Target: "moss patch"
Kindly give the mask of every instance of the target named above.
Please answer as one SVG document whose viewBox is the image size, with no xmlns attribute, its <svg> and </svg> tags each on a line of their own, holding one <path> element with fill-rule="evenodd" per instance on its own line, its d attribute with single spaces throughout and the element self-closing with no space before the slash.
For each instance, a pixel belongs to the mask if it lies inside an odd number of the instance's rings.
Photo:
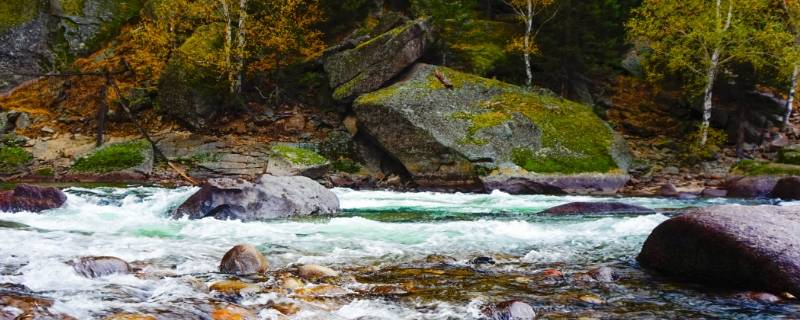
<svg viewBox="0 0 800 320">
<path fill-rule="evenodd" d="M 308 165 L 312 166 L 317 165 L 322 165 L 328 162 L 328 160 L 314 151 L 302 148 L 285 145 L 279 145 L 272 148 L 273 153 L 286 159 L 296 165 Z"/>
<path fill-rule="evenodd" d="M 786 164 L 800 165 L 800 148 L 796 147 L 789 149 L 784 149 L 779 152 L 778 162 Z"/>
<path fill-rule="evenodd" d="M 2 0 L 0 3 L 0 33 L 4 32 L 12 28 L 32 20 L 35 18 L 39 11 L 39 1 L 35 0 Z"/>
<path fill-rule="evenodd" d="M 361 166 L 356 162 L 350 159 L 342 158 L 332 163 L 332 166 L 335 171 L 349 173 L 353 174 L 358 172 L 361 170 Z"/>
<path fill-rule="evenodd" d="M 139 140 L 123 143 L 111 144 L 100 148 L 92 152 L 88 155 L 77 160 L 71 169 L 79 172 L 91 172 L 104 173 L 128 169 L 142 164 L 145 160 L 145 153 L 150 146 L 148 142 L 144 140 Z"/>
<path fill-rule="evenodd" d="M 21 147 L 13 146 L 0 146 L 0 174 L 9 174 L 14 173 L 23 168 L 31 162 L 33 158 L 31 154 Z"/>
<path fill-rule="evenodd" d="M 800 175 L 800 165 L 764 162 L 749 160 L 743 160 L 731 169 L 733 174 L 749 176 L 769 175 L 784 176 L 789 176 Z"/>
<path fill-rule="evenodd" d="M 482 130 L 500 125 L 511 119 L 511 115 L 507 113 L 499 111 L 492 112 L 488 112 L 479 114 L 472 114 L 461 112 L 453 114 L 453 118 L 462 120 L 466 120 L 470 122 L 470 126 L 467 131 L 467 135 L 460 143 L 466 144 L 483 145 L 489 143 L 487 141 L 476 137 L 476 134 Z"/>
<path fill-rule="evenodd" d="M 61 5 L 61 9 L 62 9 L 64 13 L 68 15 L 79 16 L 83 15 L 83 11 L 85 0 L 60 0 Z"/>
</svg>

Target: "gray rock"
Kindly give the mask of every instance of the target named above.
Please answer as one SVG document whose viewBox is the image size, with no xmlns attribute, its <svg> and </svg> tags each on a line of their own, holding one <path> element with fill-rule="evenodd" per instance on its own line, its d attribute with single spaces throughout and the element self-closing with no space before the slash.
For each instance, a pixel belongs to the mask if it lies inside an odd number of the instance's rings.
<svg viewBox="0 0 800 320">
<path fill-rule="evenodd" d="M 130 274 L 131 268 L 127 262 L 121 259 L 115 257 L 101 256 L 99 257 L 83 257 L 73 261 L 73 269 L 80 275 L 89 278 L 96 278 L 116 274 Z"/>
<path fill-rule="evenodd" d="M 542 214 L 555 215 L 559 215 L 602 214 L 653 214 L 657 212 L 649 208 L 617 202 L 574 202 L 550 208 L 541 212 Z"/>
<path fill-rule="evenodd" d="M 512 194 L 576 194 L 609 195 L 615 194 L 626 185 L 630 179 L 630 175 L 618 174 L 586 173 L 582 174 L 539 174 L 522 172 L 506 173 L 501 172 L 488 175 L 480 178 L 487 192 L 497 190 Z"/>
<path fill-rule="evenodd" d="M 713 198 L 722 198 L 727 196 L 727 190 L 721 189 L 709 188 L 705 188 L 701 193 L 702 197 Z"/>
<path fill-rule="evenodd" d="M 792 206 L 783 207 L 773 206 L 717 206 L 691 210 L 684 214 L 670 219 L 658 226 L 647 239 L 637 259 L 645 267 L 679 278 L 713 285 L 779 293 L 788 292 L 794 295 L 800 295 L 800 207 Z"/>
<path fill-rule="evenodd" d="M 241 179 L 221 178 L 209 180 L 202 188 L 172 213 L 174 218 L 187 217 L 191 219 L 200 219 L 208 217 L 213 217 L 217 219 L 239 219 L 245 221 L 265 220 L 296 216 L 334 214 L 339 211 L 339 202 L 337 196 L 316 182 L 306 177 L 278 177 L 265 174 L 254 183 Z"/>
<path fill-rule="evenodd" d="M 295 146 L 281 145 L 273 148 L 270 154 L 267 170 L 267 174 L 278 176 L 294 176 L 298 175 L 308 177 L 313 179 L 317 179 L 325 175 L 331 167 L 331 163 L 326 159 L 312 150 Z"/>
<path fill-rule="evenodd" d="M 516 300 L 512 300 L 510 301 L 506 301 L 490 307 L 483 310 L 484 315 L 493 320 L 532 320 L 536 318 L 536 314 L 533 308 L 528 304 L 524 302 Z"/>
<path fill-rule="evenodd" d="M 236 245 L 227 252 L 222 259 L 219 268 L 220 272 L 228 274 L 240 275 L 259 274 L 266 273 L 269 269 L 269 265 L 267 259 L 254 246 L 243 244 L 241 245 Z"/>
<path fill-rule="evenodd" d="M 425 20 L 417 20 L 408 22 L 401 26 L 360 44 L 354 48 L 333 55 L 325 59 L 324 68 L 328 76 L 331 88 L 335 88 L 334 99 L 341 101 L 346 101 L 354 98 L 360 94 L 370 92 L 380 88 L 387 82 L 422 57 L 431 40 L 430 28 Z"/>
</svg>

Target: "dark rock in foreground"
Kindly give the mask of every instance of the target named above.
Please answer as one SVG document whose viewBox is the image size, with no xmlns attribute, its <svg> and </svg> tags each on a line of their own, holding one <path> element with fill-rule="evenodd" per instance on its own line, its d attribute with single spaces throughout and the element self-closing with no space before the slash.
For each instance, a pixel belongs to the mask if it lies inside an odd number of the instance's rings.
<svg viewBox="0 0 800 320">
<path fill-rule="evenodd" d="M 550 208 L 541 212 L 542 214 L 557 215 L 568 215 L 591 214 L 653 214 L 657 212 L 652 209 L 644 207 L 615 202 L 574 202 Z"/>
<path fill-rule="evenodd" d="M 291 177 L 280 177 L 264 175 L 254 183 L 240 179 L 220 178 L 211 180 L 204 185 L 174 212 L 173 217 L 178 218 L 186 216 L 192 219 L 200 219 L 210 217 L 223 220 L 230 219 L 239 219 L 245 221 L 265 220 L 285 217 L 324 214 L 333 214 L 339 212 L 339 201 L 335 194 L 318 183 L 308 178 L 299 176 Z"/>
<path fill-rule="evenodd" d="M 114 257 L 101 256 L 97 257 L 83 257 L 73 261 L 73 269 L 80 275 L 89 278 L 96 278 L 116 274 L 127 274 L 131 272 L 131 268 L 127 262 L 121 259 Z"/>
<path fill-rule="evenodd" d="M 267 259 L 252 245 L 237 245 L 228 251 L 224 256 L 220 264 L 220 272 L 229 274 L 242 275 L 261 273 L 265 273 L 268 271 L 269 267 Z"/>
<path fill-rule="evenodd" d="M 773 190 L 770 196 L 774 198 L 777 198 L 785 200 L 800 200 L 800 177 L 796 176 L 794 177 L 790 177 L 784 178 L 778 181 Z"/>
<path fill-rule="evenodd" d="M 738 177 L 730 179 L 726 182 L 727 190 L 727 197 L 732 198 L 764 198 L 768 197 L 776 185 L 779 178 L 771 176 L 755 176 L 751 177 Z"/>
<path fill-rule="evenodd" d="M 60 189 L 49 187 L 40 187 L 21 184 L 16 187 L 13 191 L 0 192 L 0 211 L 11 212 L 19 212 L 23 211 L 38 212 L 51 209 L 59 208 L 66 202 L 67 198 L 65 194 Z"/>
<path fill-rule="evenodd" d="M 788 292 L 794 295 L 800 295 L 800 207 L 756 206 L 717 206 L 693 210 L 664 222 L 655 229 L 646 241 L 638 258 L 642 266 L 656 270 L 664 274 L 711 285 L 777 293 Z"/>
</svg>

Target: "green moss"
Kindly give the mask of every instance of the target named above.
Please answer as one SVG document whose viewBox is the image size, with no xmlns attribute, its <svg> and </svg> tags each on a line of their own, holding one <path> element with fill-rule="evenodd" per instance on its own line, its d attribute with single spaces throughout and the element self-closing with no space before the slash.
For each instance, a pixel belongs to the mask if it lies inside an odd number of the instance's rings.
<svg viewBox="0 0 800 320">
<path fill-rule="evenodd" d="M 0 146 L 0 174 L 8 174 L 15 173 L 29 164 L 33 159 L 32 155 L 23 148 L 15 146 Z"/>
<path fill-rule="evenodd" d="M 800 175 L 800 165 L 764 162 L 749 160 L 743 160 L 731 169 L 733 174 L 749 176 L 769 175 L 788 176 Z"/>
<path fill-rule="evenodd" d="M 150 146 L 148 142 L 143 140 L 112 144 L 102 147 L 79 159 L 73 165 L 71 169 L 80 172 L 91 172 L 104 173 L 132 168 L 142 164 L 145 160 L 145 153 Z"/>
<path fill-rule="evenodd" d="M 589 107 L 544 93 L 536 93 L 519 90 L 515 90 L 499 95 L 486 105 L 491 108 L 508 112 L 518 112 L 529 118 L 542 132 L 542 149 L 535 152 L 527 149 L 515 150 L 513 159 L 516 164 L 531 172 L 549 173 L 608 172 L 617 168 L 611 154 L 613 136 L 611 131 L 592 111 Z"/>
<path fill-rule="evenodd" d="M 787 164 L 800 165 L 800 147 L 789 147 L 791 148 L 784 149 L 779 152 L 778 162 Z"/>
<path fill-rule="evenodd" d="M 483 20 L 472 21 L 468 30 L 456 30 L 452 27 L 445 29 L 443 36 L 449 38 L 448 44 L 449 50 L 453 53 L 449 63 L 457 66 L 462 70 L 481 75 L 487 74 L 503 65 L 508 64 L 510 60 L 507 48 L 509 43 L 509 39 L 513 39 L 515 35 L 515 25 L 503 22 Z"/>
<path fill-rule="evenodd" d="M 382 34 L 362 43 L 358 45 L 355 49 L 360 49 L 368 46 L 374 43 L 398 36 L 399 35 L 412 27 L 416 22 L 414 21 L 410 21 L 404 25 L 390 30 Z"/>
<path fill-rule="evenodd" d="M 335 171 L 340 172 L 351 173 L 351 174 L 359 172 L 361 169 L 361 165 L 354 161 L 346 158 L 342 158 L 332 163 L 332 166 Z"/>
<path fill-rule="evenodd" d="M 471 114 L 463 112 L 456 113 L 452 115 L 453 118 L 463 120 L 469 121 L 470 125 L 467 131 L 467 135 L 460 143 L 465 144 L 484 145 L 488 143 L 487 141 L 477 138 L 476 134 L 482 130 L 500 125 L 511 119 L 511 115 L 501 111 L 494 111 L 478 114 Z"/>
<path fill-rule="evenodd" d="M 327 163 L 328 160 L 314 151 L 302 148 L 285 145 L 277 145 L 272 148 L 272 152 L 286 159 L 294 164 L 301 165 L 321 165 Z"/>
<path fill-rule="evenodd" d="M 46 177 L 51 177 L 55 175 L 54 170 L 52 167 L 46 167 L 44 168 L 40 168 L 35 171 L 35 174 L 39 176 Z"/>
<path fill-rule="evenodd" d="M 61 8 L 65 14 L 69 15 L 78 16 L 82 16 L 83 12 L 84 4 L 85 0 L 60 0 Z"/>
<path fill-rule="evenodd" d="M 27 22 L 33 20 L 39 12 L 40 1 L 34 0 L 2 0 L 0 3 L 0 33 L 4 32 L 9 29 Z"/>
</svg>

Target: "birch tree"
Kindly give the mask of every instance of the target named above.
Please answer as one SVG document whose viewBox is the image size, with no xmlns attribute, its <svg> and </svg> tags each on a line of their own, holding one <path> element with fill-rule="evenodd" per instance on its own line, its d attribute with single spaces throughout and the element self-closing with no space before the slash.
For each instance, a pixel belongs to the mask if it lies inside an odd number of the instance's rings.
<svg viewBox="0 0 800 320">
<path fill-rule="evenodd" d="M 667 74 L 675 75 L 684 81 L 687 89 L 695 96 L 702 96 L 702 121 L 700 127 L 700 145 L 706 145 L 712 110 L 714 103 L 714 87 L 725 67 L 735 62 L 752 64 L 757 67 L 764 64 L 766 51 L 759 40 L 764 34 L 772 31 L 765 22 L 771 7 L 769 0 L 645 0 L 640 8 L 636 9 L 632 18 L 627 25 L 633 41 L 643 42 L 650 48 L 650 54 L 644 59 L 645 69 L 649 77 L 658 79 Z"/>
<path fill-rule="evenodd" d="M 219 0 L 221 8 L 223 22 L 225 26 L 225 41 L 222 67 L 227 75 L 228 80 L 230 87 L 230 93 L 236 95 L 240 94 L 245 71 L 244 69 L 247 40 L 246 35 L 246 28 L 248 16 L 247 11 L 248 0 L 238 0 L 238 7 L 235 6 L 234 0 Z M 234 31 L 236 34 L 236 39 L 234 39 Z"/>
<path fill-rule="evenodd" d="M 792 115 L 798 81 L 798 76 L 800 76 L 800 66 L 798 63 L 798 51 L 800 51 L 800 22 L 800 1 L 796 0 L 781 0 L 782 9 L 784 10 L 786 25 L 788 30 L 794 36 L 794 40 L 788 51 L 784 56 L 786 59 L 786 64 L 791 71 L 790 76 L 790 85 L 785 106 L 784 125 L 788 125 Z"/>
<path fill-rule="evenodd" d="M 538 16 L 548 7 L 554 4 L 555 0 L 503 0 L 504 3 L 512 9 L 520 20 L 524 25 L 524 33 L 520 40 L 515 42 L 515 46 L 519 46 L 522 52 L 524 61 L 524 67 L 526 75 L 526 85 L 531 87 L 533 78 L 531 55 L 537 53 L 538 49 L 534 41 L 540 29 L 534 30 L 534 19 Z M 556 10 L 552 15 L 540 24 L 540 26 L 553 18 L 558 10 Z"/>
</svg>

